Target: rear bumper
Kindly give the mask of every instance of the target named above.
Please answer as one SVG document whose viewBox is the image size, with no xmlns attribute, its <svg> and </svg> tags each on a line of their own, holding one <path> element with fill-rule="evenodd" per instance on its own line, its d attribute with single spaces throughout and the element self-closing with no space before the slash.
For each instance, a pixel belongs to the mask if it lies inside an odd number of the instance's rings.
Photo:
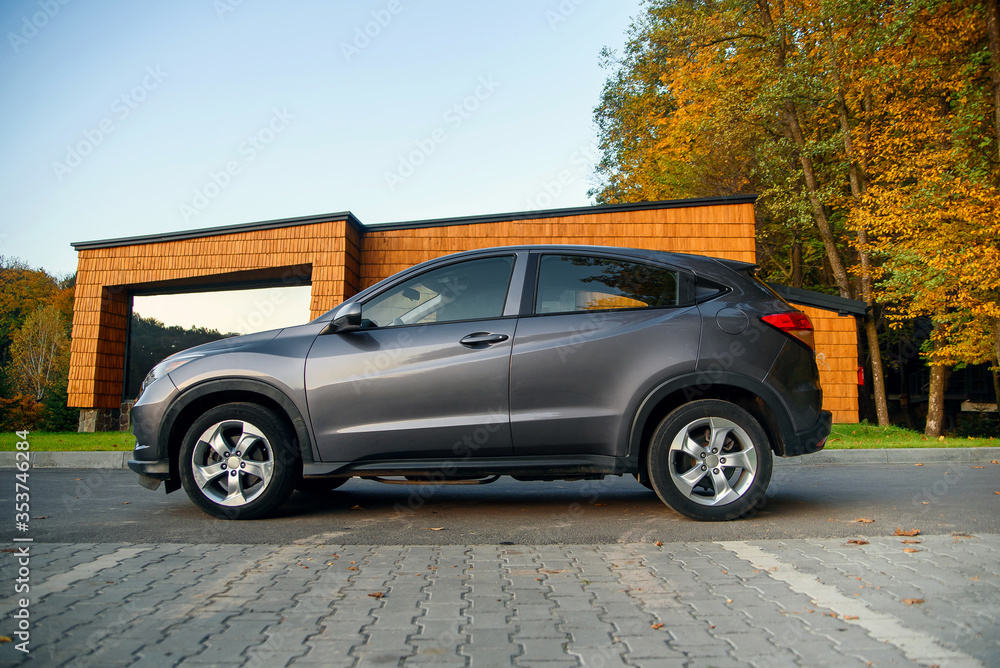
<svg viewBox="0 0 1000 668">
<path fill-rule="evenodd" d="M 796 433 L 792 439 L 786 441 L 783 455 L 787 457 L 811 454 L 822 450 L 831 432 L 832 424 L 832 412 L 821 410 L 814 425 L 805 431 Z"/>
</svg>

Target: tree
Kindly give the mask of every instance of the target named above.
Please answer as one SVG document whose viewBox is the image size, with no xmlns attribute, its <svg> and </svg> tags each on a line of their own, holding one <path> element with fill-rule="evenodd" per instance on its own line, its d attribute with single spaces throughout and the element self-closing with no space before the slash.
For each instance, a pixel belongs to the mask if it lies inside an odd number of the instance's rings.
<svg viewBox="0 0 1000 668">
<path fill-rule="evenodd" d="M 58 292 L 59 287 L 56 280 L 46 272 L 32 269 L 19 259 L 0 256 L 0 363 L 5 362 L 7 354 L 14 332 L 19 329 L 30 314 L 40 307 L 51 302 Z"/>
<path fill-rule="evenodd" d="M 995 361 L 998 352 L 996 328 L 1000 310 L 1000 205 L 997 116 L 995 83 L 998 60 L 992 56 L 988 37 L 989 5 L 967 2 L 925 2 L 900 6 L 886 18 L 892 36 L 881 46 L 880 55 L 885 67 L 879 72 L 878 83 L 890 93 L 881 95 L 878 123 L 873 123 L 863 146 L 869 158 L 870 186 L 852 215 L 855 226 L 871 236 L 871 246 L 883 259 L 879 291 L 895 323 L 925 315 L 935 323 L 925 350 L 931 369 L 929 408 L 925 435 L 936 438 L 943 428 L 943 398 L 951 365 Z"/>
<path fill-rule="evenodd" d="M 8 372 L 20 393 L 33 397 L 35 401 L 41 402 L 57 380 L 63 376 L 61 369 L 68 368 L 69 358 L 69 338 L 67 334 L 67 325 L 56 306 L 50 305 L 40 307 L 27 318 L 21 328 L 14 333 L 10 349 L 11 360 Z"/>
<path fill-rule="evenodd" d="M 613 70 L 595 113 L 604 154 L 597 171 L 603 185 L 592 193 L 602 202 L 758 192 L 758 253 L 765 277 L 863 298 L 872 308 L 862 329 L 869 343 L 879 423 L 889 423 L 871 288 L 871 262 L 866 240 L 855 241 L 846 224 L 848 211 L 860 201 L 865 183 L 862 161 L 855 149 L 856 102 L 859 98 L 853 74 L 875 46 L 856 47 L 858 28 L 875 24 L 882 3 L 781 2 L 737 0 L 703 1 L 662 0 L 649 3 L 646 14 L 634 24 L 621 62 L 605 54 L 605 65 Z M 860 281 L 851 277 L 851 264 L 859 266 Z"/>
</svg>

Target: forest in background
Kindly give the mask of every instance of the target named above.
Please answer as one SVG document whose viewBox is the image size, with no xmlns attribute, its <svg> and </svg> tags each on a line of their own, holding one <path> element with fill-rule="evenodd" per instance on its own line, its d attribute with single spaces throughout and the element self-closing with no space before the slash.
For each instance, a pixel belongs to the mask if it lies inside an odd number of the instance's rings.
<svg viewBox="0 0 1000 668">
<path fill-rule="evenodd" d="M 997 362 L 1000 351 L 1000 12 L 997 1 L 745 0 L 648 1 L 632 26 L 624 53 L 602 53 L 609 75 L 595 113 L 602 149 L 593 196 L 599 204 L 756 193 L 758 257 L 763 279 L 862 300 L 871 308 L 859 327 L 859 340 L 864 341 L 878 424 L 889 424 L 885 382 L 885 352 L 920 328 L 929 330 L 920 351 L 930 368 L 925 435 L 936 438 L 944 427 L 944 394 L 952 370 L 983 363 L 992 365 L 994 392 L 1000 396 Z"/>
</svg>

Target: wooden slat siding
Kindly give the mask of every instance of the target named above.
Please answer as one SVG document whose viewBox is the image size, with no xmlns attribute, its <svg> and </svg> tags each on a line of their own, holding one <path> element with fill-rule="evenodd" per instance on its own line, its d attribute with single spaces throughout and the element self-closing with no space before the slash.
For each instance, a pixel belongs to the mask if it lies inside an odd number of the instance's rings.
<svg viewBox="0 0 1000 668">
<path fill-rule="evenodd" d="M 225 274 L 237 271 L 311 265 L 313 270 L 311 310 L 318 315 L 344 300 L 348 281 L 357 287 L 356 268 L 351 276 L 345 276 L 348 222 L 330 221 L 280 229 L 262 230 L 181 240 L 83 250 L 78 252 L 78 268 L 72 339 L 68 405 L 82 408 L 117 408 L 121 403 L 128 311 L 128 287 L 136 285 Z M 358 240 L 354 238 L 354 258 L 358 258 Z"/>
<path fill-rule="evenodd" d="M 825 409 L 832 411 L 834 423 L 858 423 L 858 401 L 857 368 L 858 364 L 856 323 L 853 316 L 840 316 L 835 312 L 794 304 L 809 316 L 815 328 L 816 353 L 824 399 L 823 404 Z"/>
<path fill-rule="evenodd" d="M 749 262 L 755 262 L 754 220 L 752 204 L 735 204 L 710 207 L 695 207 L 507 221 L 441 227 L 381 231 L 376 228 L 365 231 L 361 268 L 362 287 L 366 287 L 414 264 L 455 252 L 502 245 L 539 244 L 580 244 L 633 247 L 700 254 Z"/>
<path fill-rule="evenodd" d="M 751 204 L 650 210 L 395 230 L 368 229 L 363 233 L 343 220 L 182 240 L 79 251 L 68 405 L 85 408 L 113 408 L 119 405 L 123 372 L 128 286 L 217 275 L 236 271 L 305 265 L 311 267 L 311 317 L 317 317 L 366 286 L 420 262 L 451 253 L 490 246 L 553 243 L 623 246 L 701 254 L 749 262 L 755 262 L 754 217 Z M 857 422 L 856 345 L 853 322 L 829 312 L 802 307 L 814 319 L 818 349 L 824 355 L 821 373 L 826 407 L 833 411 L 837 422 Z"/>
</svg>

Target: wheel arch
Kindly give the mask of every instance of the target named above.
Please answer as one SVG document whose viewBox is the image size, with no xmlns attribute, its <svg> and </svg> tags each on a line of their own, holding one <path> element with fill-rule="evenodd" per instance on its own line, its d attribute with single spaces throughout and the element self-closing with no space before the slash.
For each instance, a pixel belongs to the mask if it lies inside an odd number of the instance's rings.
<svg viewBox="0 0 1000 668">
<path fill-rule="evenodd" d="M 637 411 L 630 430 L 628 445 L 628 453 L 636 458 L 640 475 L 646 476 L 646 458 L 651 437 L 658 424 L 671 412 L 682 405 L 701 399 L 715 399 L 727 401 L 746 409 L 760 424 L 768 438 L 773 453 L 783 457 L 785 449 L 785 434 L 793 434 L 793 425 L 777 394 L 758 381 L 742 375 L 729 372 L 712 373 L 713 378 L 707 382 L 704 374 L 692 373 L 664 382 L 647 395 Z"/>
<path fill-rule="evenodd" d="M 180 488 L 180 476 L 178 458 L 184 435 L 199 416 L 217 406 L 234 402 L 244 402 L 258 404 L 271 410 L 290 427 L 295 436 L 297 449 L 303 462 L 313 462 L 311 442 L 307 423 L 293 401 L 281 390 L 265 382 L 251 379 L 215 379 L 193 386 L 178 397 L 167 410 L 162 421 L 159 441 L 166 446 L 170 469 L 170 476 L 166 483 L 166 492 L 171 492 Z"/>
</svg>

